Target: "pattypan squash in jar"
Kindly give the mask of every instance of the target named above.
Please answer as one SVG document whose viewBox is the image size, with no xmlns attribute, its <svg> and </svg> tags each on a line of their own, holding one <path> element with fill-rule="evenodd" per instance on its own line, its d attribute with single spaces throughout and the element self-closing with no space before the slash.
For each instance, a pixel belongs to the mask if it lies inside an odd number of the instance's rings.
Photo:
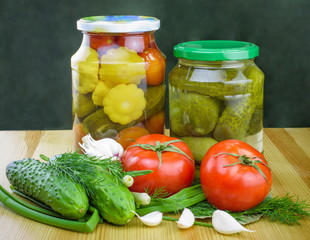
<svg viewBox="0 0 310 240">
<path fill-rule="evenodd" d="M 107 94 L 110 89 L 103 81 L 98 81 L 98 83 L 95 89 L 92 94 L 92 99 L 94 104 L 98 106 L 103 106 L 103 100 L 104 98 Z"/>
<path fill-rule="evenodd" d="M 127 124 L 134 120 L 136 120 L 141 117 L 146 106 L 146 101 L 143 90 L 139 88 L 134 84 L 119 84 L 110 90 L 107 94 L 103 100 L 104 111 L 109 117 L 113 122 L 119 123 L 123 125 Z"/>
<path fill-rule="evenodd" d="M 138 55 L 134 50 L 129 49 L 126 47 L 118 47 L 117 49 L 113 48 L 107 51 L 106 54 L 102 55 L 101 60 L 101 66 L 99 71 L 99 75 L 100 79 L 105 81 L 108 86 L 112 87 L 118 84 L 123 84 L 121 83 L 129 84 L 133 83 L 138 85 L 146 76 L 145 62 L 144 62 L 143 58 Z"/>
<path fill-rule="evenodd" d="M 97 85 L 98 79 L 99 62 L 98 55 L 97 51 L 87 46 L 82 46 L 77 52 L 77 53 L 73 55 L 71 60 L 72 70 L 72 75 L 74 86 L 81 94 L 86 94 L 93 91 Z"/>
</svg>

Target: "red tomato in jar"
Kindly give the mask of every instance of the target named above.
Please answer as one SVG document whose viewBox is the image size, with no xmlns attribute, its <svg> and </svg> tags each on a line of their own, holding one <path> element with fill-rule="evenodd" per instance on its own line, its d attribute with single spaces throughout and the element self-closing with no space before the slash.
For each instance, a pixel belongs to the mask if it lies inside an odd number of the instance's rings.
<svg viewBox="0 0 310 240">
<path fill-rule="evenodd" d="M 90 47 L 91 47 L 96 50 L 100 48 L 104 48 L 109 47 L 115 44 L 115 39 L 116 37 L 111 35 L 95 34 L 90 34 Z"/>
<path fill-rule="evenodd" d="M 134 127 L 129 127 L 122 130 L 117 134 L 116 141 L 120 143 L 124 149 L 125 151 L 132 142 L 132 140 L 134 140 L 142 136 L 150 134 L 150 132 L 145 128 L 137 126 L 132 126 Z"/>
<path fill-rule="evenodd" d="M 118 36 L 116 42 L 119 46 L 123 46 L 135 51 L 138 53 L 143 52 L 148 46 L 150 42 L 149 37 L 150 36 L 146 33 L 144 34 L 133 34 L 127 35 L 125 34 L 121 36 Z"/>
<path fill-rule="evenodd" d="M 145 60 L 146 64 L 146 80 L 148 85 L 157 85 L 161 84 L 164 80 L 165 76 L 166 61 L 165 58 L 159 50 L 155 48 L 149 48 L 144 51 L 145 52 L 138 54 Z"/>
<path fill-rule="evenodd" d="M 224 140 L 212 146 L 205 155 L 200 166 L 200 179 L 203 191 L 208 202 L 218 208 L 223 210 L 238 211 L 243 211 L 255 207 L 264 200 L 271 190 L 272 182 L 272 176 L 271 171 L 263 155 L 258 151 L 247 143 L 237 140 Z"/>
<path fill-rule="evenodd" d="M 163 134 L 164 129 L 165 117 L 165 112 L 163 111 L 160 112 L 154 115 L 150 118 L 144 121 L 144 124 L 146 128 L 150 133 L 154 133 Z"/>
<path fill-rule="evenodd" d="M 151 194 L 157 189 L 161 188 L 170 195 L 174 194 L 184 188 L 191 186 L 194 180 L 195 166 L 192 153 L 188 146 L 182 141 L 176 138 L 170 137 L 160 134 L 150 134 L 136 139 L 136 143 L 132 143 L 125 151 L 121 159 L 125 171 L 152 170 L 153 172 L 146 175 L 134 177 L 134 183 L 130 188 L 131 191 L 138 192 L 144 192 L 146 191 Z M 184 154 L 174 151 L 169 151 L 169 149 L 180 149 Z M 158 153 L 161 149 L 161 161 L 159 158 Z M 136 146 L 136 144 L 141 144 L 141 146 Z"/>
<path fill-rule="evenodd" d="M 80 149 L 79 143 L 82 143 L 82 139 L 86 134 L 85 129 L 84 131 L 83 124 L 81 123 L 74 123 L 73 127 L 72 131 L 73 129 L 73 137 L 75 145 L 74 146 L 75 149 Z"/>
</svg>

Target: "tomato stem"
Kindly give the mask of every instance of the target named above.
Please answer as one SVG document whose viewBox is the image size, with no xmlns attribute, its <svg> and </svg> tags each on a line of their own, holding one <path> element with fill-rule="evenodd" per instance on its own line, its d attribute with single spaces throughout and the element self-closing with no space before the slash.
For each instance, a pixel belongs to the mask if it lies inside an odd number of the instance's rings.
<svg viewBox="0 0 310 240">
<path fill-rule="evenodd" d="M 231 164 L 225 165 L 222 166 L 225 167 L 229 167 L 234 166 L 240 164 L 253 167 L 262 175 L 267 182 L 268 182 L 268 180 L 266 176 L 259 166 L 255 165 L 259 163 L 270 169 L 269 166 L 260 160 L 253 160 L 257 158 L 259 159 L 266 160 L 260 157 L 249 157 L 245 155 L 241 155 L 230 153 L 220 153 L 215 155 L 216 157 L 220 155 L 228 155 L 232 156 L 237 157 L 239 161 Z"/>
<path fill-rule="evenodd" d="M 155 144 L 156 145 L 150 144 L 140 144 L 133 140 L 131 140 L 137 144 L 135 144 L 130 146 L 127 148 L 134 147 L 140 147 L 145 150 L 155 151 L 157 154 L 159 160 L 159 164 L 158 168 L 162 167 L 161 166 L 162 160 L 162 152 L 166 151 L 167 152 L 175 152 L 183 155 L 190 159 L 192 158 L 189 156 L 183 151 L 177 147 L 173 145 L 169 145 L 176 142 L 182 142 L 182 140 L 176 139 L 174 140 L 173 140 L 162 143 L 160 141 L 156 141 Z"/>
</svg>

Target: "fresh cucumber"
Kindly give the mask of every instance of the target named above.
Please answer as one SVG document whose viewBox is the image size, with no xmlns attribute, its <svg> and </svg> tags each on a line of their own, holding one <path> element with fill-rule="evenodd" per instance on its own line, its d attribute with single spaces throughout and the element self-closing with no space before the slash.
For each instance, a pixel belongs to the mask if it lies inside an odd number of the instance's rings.
<svg viewBox="0 0 310 240">
<path fill-rule="evenodd" d="M 56 212 L 68 219 L 79 219 L 84 216 L 87 211 L 89 206 L 88 199 L 86 192 L 82 185 L 74 181 L 67 175 L 59 171 L 51 165 L 34 159 L 27 158 L 22 160 L 10 162 L 6 169 L 6 174 L 9 181 L 15 189 L 30 197 L 39 201 L 52 208 Z"/>
<path fill-rule="evenodd" d="M 78 182 L 80 182 L 86 190 L 91 206 L 95 207 L 102 218 L 108 222 L 117 225 L 124 225 L 130 221 L 134 217 L 135 205 L 134 199 L 128 188 L 123 184 L 121 180 L 124 173 L 121 163 L 110 158 L 104 159 L 99 159 L 95 157 L 91 157 L 85 154 L 73 153 L 65 153 L 56 156 L 49 159 L 49 162 L 66 172 Z"/>
<path fill-rule="evenodd" d="M 96 208 L 103 219 L 110 223 L 117 225 L 124 225 L 130 221 L 134 217 L 135 205 L 134 199 L 131 193 L 127 187 L 126 188 L 119 178 L 113 175 L 107 170 L 97 165 L 97 170 L 90 175 L 84 174 L 84 179 L 91 188 L 92 192 L 89 197 L 90 201 L 90 204 Z"/>
</svg>

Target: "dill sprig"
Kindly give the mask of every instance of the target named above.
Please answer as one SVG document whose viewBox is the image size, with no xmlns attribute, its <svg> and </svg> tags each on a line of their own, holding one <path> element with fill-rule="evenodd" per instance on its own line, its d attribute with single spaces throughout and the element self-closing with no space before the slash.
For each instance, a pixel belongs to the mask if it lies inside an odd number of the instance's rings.
<svg viewBox="0 0 310 240">
<path fill-rule="evenodd" d="M 66 153 L 60 154 L 50 158 L 42 154 L 40 156 L 43 160 L 47 162 L 48 167 L 52 167 L 54 169 L 60 174 L 64 174 L 70 177 L 74 181 L 82 185 L 86 191 L 88 195 L 93 195 L 94 193 L 92 189 L 94 184 L 97 184 L 104 180 L 105 173 L 110 174 L 115 177 L 116 184 L 120 184 L 122 179 L 125 175 L 138 176 L 148 174 L 152 172 L 151 170 L 146 170 L 125 172 L 122 166 L 121 161 L 113 159 L 112 157 L 103 159 L 99 157 L 73 152 L 75 153 Z"/>
<path fill-rule="evenodd" d="M 269 196 L 260 204 L 258 206 L 248 210 L 240 212 L 236 212 L 226 211 L 230 214 L 239 222 L 242 224 L 246 224 L 258 220 L 262 217 L 266 217 L 272 221 L 277 221 L 289 225 L 297 225 L 302 218 L 310 216 L 310 206 L 305 200 L 301 200 L 287 193 L 287 194 L 281 197 L 279 196 L 273 197 Z M 210 204 L 206 201 L 202 201 L 190 207 L 189 207 L 195 216 L 199 218 L 210 218 L 216 209 L 215 207 Z"/>
<path fill-rule="evenodd" d="M 165 186 L 161 186 L 163 187 L 154 188 L 156 189 L 152 192 L 151 191 L 148 187 L 145 188 L 145 192 L 152 198 L 150 199 L 165 198 L 169 196 L 169 191 L 168 193 Z"/>
<path fill-rule="evenodd" d="M 268 198 L 256 207 L 243 212 L 243 215 L 248 216 L 246 215 L 263 214 L 261 215 L 268 218 L 272 221 L 278 221 L 285 224 L 290 225 L 296 225 L 301 223 L 298 221 L 305 217 L 310 217 L 310 206 L 305 200 L 301 200 L 288 193 L 282 197 L 276 196 L 277 197 Z M 235 213 L 235 216 L 238 216 L 238 213 Z"/>
<path fill-rule="evenodd" d="M 205 200 L 196 204 L 189 207 L 189 208 L 197 218 L 211 218 L 214 211 L 218 209 L 212 205 Z"/>
<path fill-rule="evenodd" d="M 112 158 L 100 159 L 100 158 L 74 152 L 75 153 L 66 153 L 55 156 L 49 159 L 49 158 L 41 154 L 40 156 L 43 160 L 48 161 L 49 166 L 57 170 L 60 174 L 64 174 L 70 177 L 74 181 L 82 185 L 86 191 L 90 195 L 94 194 L 92 189 L 93 187 L 94 181 L 99 182 L 103 180 L 99 173 L 103 171 L 108 171 L 112 175 L 116 177 L 116 181 L 120 180 L 124 174 L 121 163 L 120 161 L 112 160 Z M 92 178 L 92 181 L 89 181 L 90 177 Z"/>
</svg>

